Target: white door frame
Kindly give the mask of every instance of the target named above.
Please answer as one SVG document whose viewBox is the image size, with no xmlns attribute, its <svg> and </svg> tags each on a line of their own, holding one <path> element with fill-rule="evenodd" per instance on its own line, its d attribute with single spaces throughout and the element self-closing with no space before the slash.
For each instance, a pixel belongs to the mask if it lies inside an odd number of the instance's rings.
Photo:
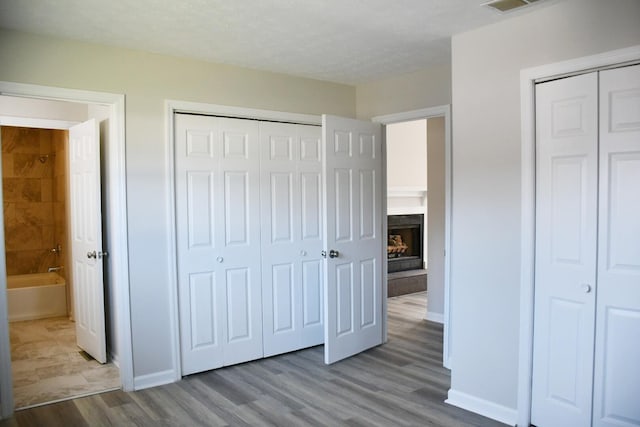
<svg viewBox="0 0 640 427">
<path fill-rule="evenodd" d="M 591 70 L 633 63 L 640 61 L 640 45 L 622 49 L 522 70 L 520 77 L 521 111 L 521 228 L 520 232 L 521 248 L 519 359 L 518 384 L 518 426 L 530 426 L 531 414 L 533 351 L 534 300 L 535 208 L 535 82 L 586 72 Z"/>
<path fill-rule="evenodd" d="M 182 376 L 179 327 L 179 316 L 177 254 L 177 238 L 176 234 L 177 226 L 175 208 L 175 148 L 174 117 L 175 113 L 183 113 L 209 115 L 248 119 L 285 122 L 299 124 L 318 125 L 322 124 L 321 116 L 265 110 L 174 100 L 165 100 L 166 141 L 166 161 L 168 198 L 166 207 L 170 225 L 169 240 L 169 273 L 171 289 L 169 306 L 171 307 L 170 320 L 170 331 L 172 346 L 172 354 L 174 370 L 174 381 L 180 380 Z"/>
<path fill-rule="evenodd" d="M 111 234 L 110 260 L 113 270 L 113 283 L 116 294 L 118 360 L 123 391 L 133 391 L 133 365 L 129 289 L 128 244 L 126 197 L 125 118 L 125 95 L 7 82 L 0 82 L 0 95 L 104 105 L 110 107 L 110 133 L 115 138 L 107 154 L 111 160 L 109 174 L 112 179 L 108 188 L 115 202 L 110 213 L 111 221 Z M 13 395 L 11 373 L 11 360 L 6 297 L 6 282 L 5 251 L 4 244 L 0 247 L 0 418 L 8 418 L 13 412 Z M 4 229 L 0 226 L 0 239 L 4 242 Z M 1 212 L 0 212 L 0 222 L 5 223 Z"/>
<path fill-rule="evenodd" d="M 445 254 L 444 279 L 443 354 L 443 366 L 450 369 L 452 353 L 451 348 L 452 331 L 451 318 L 451 293 L 450 289 L 451 247 L 451 224 L 452 202 L 452 157 L 451 134 L 451 105 L 442 105 L 429 108 L 373 117 L 372 121 L 387 125 L 400 122 L 440 117 L 444 117 L 445 123 Z M 386 151 L 383 145 L 383 157 L 386 157 Z M 386 338 L 386 322 L 384 328 L 384 335 Z M 386 297 L 384 308 L 386 311 Z M 386 196 L 385 198 L 385 211 L 386 209 Z M 386 171 L 386 161 L 384 165 Z"/>
</svg>

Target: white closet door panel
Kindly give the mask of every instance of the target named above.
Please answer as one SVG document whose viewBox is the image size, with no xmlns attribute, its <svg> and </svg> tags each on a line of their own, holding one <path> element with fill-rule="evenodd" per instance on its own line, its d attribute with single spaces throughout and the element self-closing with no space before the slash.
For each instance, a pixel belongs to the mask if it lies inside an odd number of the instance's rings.
<svg viewBox="0 0 640 427">
<path fill-rule="evenodd" d="M 600 184 L 598 274 L 598 299 L 596 319 L 596 347 L 594 377 L 593 426 L 640 426 L 640 195 L 640 70 L 640 66 L 634 66 L 600 72 Z"/>
<path fill-rule="evenodd" d="M 591 421 L 591 404 L 596 274 L 597 180 L 597 74 L 593 73 L 536 85 L 537 178 L 536 189 L 536 275 L 532 407 L 532 423 L 539 426 L 589 425 Z"/>
<path fill-rule="evenodd" d="M 319 177 L 322 162 L 319 156 L 320 132 L 319 127 L 276 123 L 260 123 L 261 157 L 262 271 L 264 339 L 265 357 L 322 343 L 322 321 L 317 319 L 316 313 L 321 311 L 322 300 L 315 286 L 319 280 L 313 265 L 319 263 L 321 248 L 320 198 Z M 306 318 L 314 318 L 312 322 L 305 322 Z"/>
<path fill-rule="evenodd" d="M 325 244 L 328 257 L 325 262 L 325 363 L 332 363 L 382 343 L 382 267 L 383 241 L 381 197 L 381 172 L 382 168 L 381 147 L 381 128 L 379 124 L 323 115 L 325 202 Z M 331 257 L 331 250 L 338 251 L 338 257 Z"/>
<path fill-rule="evenodd" d="M 262 357 L 260 268 L 259 179 L 258 129 L 255 123 L 249 121 L 177 114 L 176 119 L 175 157 L 176 173 L 176 204 L 178 276 L 182 363 L 182 373 L 187 374 Z"/>
</svg>

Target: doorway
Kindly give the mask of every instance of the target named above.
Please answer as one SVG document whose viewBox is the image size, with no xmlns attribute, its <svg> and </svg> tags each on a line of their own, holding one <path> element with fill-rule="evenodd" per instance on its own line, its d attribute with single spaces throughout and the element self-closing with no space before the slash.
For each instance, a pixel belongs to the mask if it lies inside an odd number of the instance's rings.
<svg viewBox="0 0 640 427">
<path fill-rule="evenodd" d="M 425 266 L 428 270 L 427 293 L 422 294 L 426 298 L 428 293 L 427 309 L 424 315 L 425 319 L 443 324 L 444 331 L 443 346 L 443 366 L 449 368 L 451 334 L 450 323 L 449 258 L 445 255 L 449 253 L 450 237 L 451 182 L 450 105 L 375 117 L 371 120 L 385 124 L 387 137 L 392 126 L 399 125 L 404 131 L 399 132 L 400 142 L 404 146 L 402 139 L 411 134 L 422 140 L 407 145 L 417 147 L 414 154 L 423 166 L 415 166 L 416 160 L 402 154 L 402 149 L 397 150 L 389 146 L 389 139 L 385 143 L 387 163 L 386 177 L 387 189 L 387 202 L 386 207 L 388 215 L 401 214 L 423 214 L 425 227 L 423 243 L 426 255 L 424 259 Z M 390 163 L 402 157 L 411 162 L 414 168 L 426 167 L 424 173 L 413 173 L 413 181 L 407 181 L 407 171 L 401 164 L 397 165 L 397 176 L 393 176 Z M 413 132 L 405 133 L 413 127 Z M 431 207 L 428 199 L 432 200 Z M 429 144 L 429 140 L 436 143 Z M 424 127 L 424 131 L 418 131 Z"/>
<path fill-rule="evenodd" d="M 0 116 L 0 124 L 27 127 L 52 127 L 66 130 L 73 121 L 59 120 L 59 116 L 52 118 L 44 118 L 40 109 L 25 108 L 25 103 L 68 101 L 62 104 L 83 108 L 88 114 L 105 114 L 108 119 L 105 124 L 105 131 L 110 134 L 109 143 L 102 149 L 105 162 L 105 236 L 114 255 L 111 259 L 106 273 L 112 286 L 112 294 L 108 296 L 113 302 L 109 321 L 111 325 L 112 358 L 117 358 L 120 372 L 117 385 L 125 390 L 133 390 L 133 385 L 128 288 L 128 275 L 125 189 L 124 172 L 124 97 L 120 95 L 88 92 L 0 82 L 0 93 L 6 102 L 8 97 L 15 101 L 13 107 L 9 101 L 10 112 L 4 111 Z M 0 322 L 0 417 L 9 417 L 14 409 L 11 356 L 8 322 Z M 6 298 L 5 250 L 3 245 L 0 251 L 0 318 L 7 319 Z M 50 328 L 64 330 L 65 326 L 58 325 Z M 0 231 L 4 242 L 4 226 Z"/>
<path fill-rule="evenodd" d="M 119 371 L 112 361 L 101 365 L 77 346 L 76 327 L 74 316 L 73 281 L 70 272 L 70 222 L 68 181 L 69 169 L 67 160 L 69 131 L 62 129 L 0 126 L 3 166 L 2 172 L 8 305 L 14 400 L 16 410 L 120 387 Z M 11 105 L 11 98 L 3 97 L 5 105 Z M 30 101 L 41 105 L 43 101 Z"/>
</svg>

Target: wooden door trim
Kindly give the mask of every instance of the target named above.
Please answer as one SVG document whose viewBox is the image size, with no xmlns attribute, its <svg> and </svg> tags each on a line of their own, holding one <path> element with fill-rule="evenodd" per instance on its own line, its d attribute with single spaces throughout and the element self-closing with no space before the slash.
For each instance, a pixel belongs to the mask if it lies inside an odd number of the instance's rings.
<svg viewBox="0 0 640 427">
<path fill-rule="evenodd" d="M 517 405 L 517 425 L 530 425 L 531 413 L 533 353 L 534 300 L 535 208 L 535 84 L 539 81 L 592 71 L 640 61 L 640 45 L 598 54 L 521 70 L 520 78 L 521 114 L 521 223 L 520 231 L 521 251 L 519 346 L 518 392 Z"/>
</svg>

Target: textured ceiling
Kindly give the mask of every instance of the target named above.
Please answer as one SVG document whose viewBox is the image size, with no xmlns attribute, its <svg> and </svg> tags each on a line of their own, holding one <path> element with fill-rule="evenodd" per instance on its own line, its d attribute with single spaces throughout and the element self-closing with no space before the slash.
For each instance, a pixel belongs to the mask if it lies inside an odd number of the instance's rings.
<svg viewBox="0 0 640 427">
<path fill-rule="evenodd" d="M 0 0 L 0 27 L 102 44 L 111 45 L 289 74 L 331 81 L 354 84 L 410 72 L 432 65 L 450 62 L 450 35 L 501 20 L 506 17 L 481 5 L 484 0 L 174 0 Z"/>
</svg>

